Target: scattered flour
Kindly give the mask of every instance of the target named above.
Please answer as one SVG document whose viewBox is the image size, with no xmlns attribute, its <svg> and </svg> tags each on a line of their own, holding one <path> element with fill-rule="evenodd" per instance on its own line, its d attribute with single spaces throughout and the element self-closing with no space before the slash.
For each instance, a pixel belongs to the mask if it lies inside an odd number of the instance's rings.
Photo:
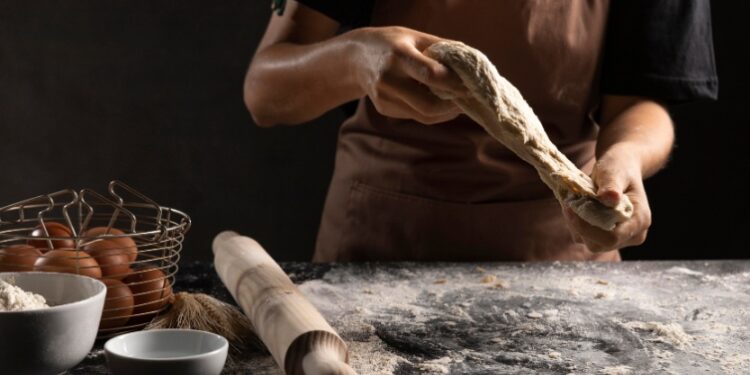
<svg viewBox="0 0 750 375">
<path fill-rule="evenodd" d="M 363 374 L 365 373 L 375 375 L 392 375 L 399 363 L 407 361 L 404 358 L 387 350 L 382 342 L 375 340 L 370 340 L 365 342 L 348 342 L 350 364 L 353 368 L 357 369 Z"/>
<path fill-rule="evenodd" d="M 431 374 L 446 374 L 450 373 L 449 364 L 454 361 L 449 357 L 440 358 L 421 363 L 416 367 L 420 370 Z"/>
<path fill-rule="evenodd" d="M 669 323 L 665 324 L 657 322 L 647 322 L 633 321 L 622 324 L 627 328 L 652 332 L 659 337 L 653 341 L 659 341 L 672 344 L 673 345 L 681 348 L 690 346 L 694 338 L 683 330 L 682 326 L 677 323 Z"/>
<path fill-rule="evenodd" d="M 688 268 L 684 267 L 679 267 L 675 266 L 670 268 L 665 271 L 667 273 L 675 274 L 679 274 L 695 276 L 702 276 L 705 275 L 701 272 L 692 270 Z"/>
<path fill-rule="evenodd" d="M 328 273 L 325 278 L 307 281 L 298 286 L 349 343 L 352 366 L 361 374 L 391 374 L 399 370 L 410 369 L 413 374 L 435 374 L 460 373 L 457 361 L 474 358 L 471 362 L 496 364 L 494 357 L 501 352 L 513 368 L 527 368 L 543 364 L 556 364 L 564 372 L 612 375 L 641 373 L 646 360 L 661 373 L 686 374 L 694 367 L 685 356 L 695 357 L 702 373 L 750 374 L 750 360 L 745 349 L 750 347 L 737 340 L 748 331 L 743 324 L 750 314 L 738 313 L 738 306 L 746 306 L 745 300 L 736 298 L 736 291 L 703 281 L 708 275 L 683 266 L 642 273 L 643 282 L 631 282 L 628 275 L 590 265 L 571 263 L 541 274 L 501 267 L 471 268 L 467 272 L 458 268 L 419 271 L 394 279 L 391 273 L 375 272 L 361 275 L 334 271 Z M 390 325 L 379 326 L 375 323 L 402 320 L 407 328 L 421 334 L 420 324 L 440 323 L 442 328 L 450 331 L 454 325 L 474 327 L 473 323 L 495 319 L 512 329 L 496 336 L 491 332 L 478 331 L 477 338 L 486 344 L 481 350 L 464 353 L 460 351 L 449 352 L 453 362 L 431 360 L 394 349 L 386 330 Z M 624 347 L 637 357 L 614 363 L 588 354 L 597 354 L 596 348 L 583 348 L 581 357 L 560 338 L 560 343 L 525 348 L 517 345 L 531 338 L 547 336 L 568 328 L 589 327 L 598 338 L 597 327 L 587 323 L 585 315 L 590 311 L 599 316 L 604 326 L 620 325 L 641 337 L 643 348 Z M 722 299 L 738 299 L 730 306 L 708 304 L 704 296 L 718 290 Z M 721 276 L 729 285 L 747 285 L 750 272 Z M 613 330 L 602 333 L 604 339 L 615 340 L 624 332 Z M 677 282 L 660 285 L 666 275 L 672 275 Z M 493 288 L 506 280 L 512 280 L 513 284 L 500 287 L 502 291 Z M 500 301 L 496 304 L 487 304 L 490 299 Z"/>
<path fill-rule="evenodd" d="M 25 291 L 19 287 L 13 284 L 13 281 L 7 282 L 4 280 L 0 280 L 0 311 L 19 311 L 44 308 L 49 307 L 46 302 L 43 296 L 30 292 Z"/>
</svg>

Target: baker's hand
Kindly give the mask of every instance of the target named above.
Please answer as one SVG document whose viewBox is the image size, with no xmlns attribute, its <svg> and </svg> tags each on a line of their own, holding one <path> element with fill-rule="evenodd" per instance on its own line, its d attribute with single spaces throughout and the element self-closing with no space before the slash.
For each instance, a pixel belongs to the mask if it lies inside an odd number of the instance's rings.
<svg viewBox="0 0 750 375">
<path fill-rule="evenodd" d="M 440 99 L 429 90 L 431 86 L 459 97 L 468 95 L 467 90 L 455 73 L 438 62 L 425 56 L 422 51 L 442 38 L 401 27 L 375 27 L 359 29 L 357 41 L 361 44 L 357 75 L 361 86 L 366 95 L 370 98 L 378 112 L 389 117 L 404 119 L 412 119 L 424 124 L 433 124 L 448 121 L 459 115 L 461 111 L 452 101 Z"/>
<path fill-rule="evenodd" d="M 627 152 L 613 153 L 603 155 L 597 162 L 592 173 L 592 178 L 598 189 L 597 194 L 600 201 L 608 206 L 615 207 L 622 198 L 623 194 L 627 195 L 633 205 L 633 214 L 631 218 L 618 224 L 613 231 L 608 231 L 592 226 L 579 217 L 569 208 L 564 208 L 563 211 L 572 234 L 576 242 L 584 243 L 591 252 L 602 252 L 641 244 L 646 240 L 648 228 L 651 224 L 651 213 L 644 187 L 640 165 L 636 162 L 636 158 L 630 157 Z"/>
</svg>

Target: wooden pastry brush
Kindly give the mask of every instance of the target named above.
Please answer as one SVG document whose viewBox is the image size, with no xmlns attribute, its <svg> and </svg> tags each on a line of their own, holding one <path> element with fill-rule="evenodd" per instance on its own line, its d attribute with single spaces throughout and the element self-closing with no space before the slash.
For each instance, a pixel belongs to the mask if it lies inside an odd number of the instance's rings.
<svg viewBox="0 0 750 375">
<path fill-rule="evenodd" d="M 258 351 L 266 351 L 265 347 L 255 333 L 251 321 L 238 308 L 208 295 L 200 293 L 178 292 L 172 298 L 171 307 L 148 324 L 144 329 L 158 329 L 171 328 L 203 330 L 221 335 L 229 341 L 231 350 L 230 354 L 236 355 L 247 349 L 254 349 Z"/>
</svg>

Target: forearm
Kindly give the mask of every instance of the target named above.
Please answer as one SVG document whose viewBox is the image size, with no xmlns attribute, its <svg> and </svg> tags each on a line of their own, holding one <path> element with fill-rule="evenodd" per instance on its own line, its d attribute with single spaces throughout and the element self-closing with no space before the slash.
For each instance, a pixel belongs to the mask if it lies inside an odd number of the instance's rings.
<svg viewBox="0 0 750 375">
<path fill-rule="evenodd" d="M 321 42 L 310 44 L 279 43 L 268 47 L 258 53 L 253 60 L 247 74 L 244 85 L 245 102 L 257 124 L 263 126 L 269 126 L 279 124 L 298 124 L 315 118 L 344 103 L 365 96 L 357 80 L 356 67 L 359 45 L 354 39 L 355 32 L 349 32 Z"/>
<path fill-rule="evenodd" d="M 646 99 L 627 97 L 607 97 L 603 104 L 601 120 L 602 124 L 598 136 L 596 154 L 598 160 L 609 157 L 628 158 L 639 165 L 642 177 L 646 178 L 654 174 L 666 164 L 672 149 L 674 140 L 674 131 L 671 119 L 665 108 L 656 102 Z"/>
</svg>

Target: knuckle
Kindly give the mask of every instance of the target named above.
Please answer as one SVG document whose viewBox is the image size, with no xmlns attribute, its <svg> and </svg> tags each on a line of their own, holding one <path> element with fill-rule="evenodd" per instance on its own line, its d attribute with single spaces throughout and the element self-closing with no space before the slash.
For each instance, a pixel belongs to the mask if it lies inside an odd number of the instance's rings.
<svg viewBox="0 0 750 375">
<path fill-rule="evenodd" d="M 650 212 L 646 212 L 643 219 L 643 227 L 646 229 L 650 228 L 650 227 L 652 224 L 652 216 Z"/>
<path fill-rule="evenodd" d="M 386 61 L 390 62 L 394 64 L 409 57 L 408 50 L 408 44 L 402 41 L 395 41 L 391 49 L 386 55 Z"/>
<path fill-rule="evenodd" d="M 389 26 L 387 30 L 395 34 L 402 35 L 406 34 L 406 33 L 408 29 L 402 26 L 395 25 L 397 26 Z"/>
<path fill-rule="evenodd" d="M 383 54 L 380 59 L 381 63 L 381 72 L 385 72 L 390 71 L 394 69 L 406 58 L 406 52 L 396 44 L 393 47 L 393 48 Z"/>
<path fill-rule="evenodd" d="M 649 231 L 645 230 L 637 234 L 633 239 L 636 245 L 640 245 L 644 243 L 646 241 L 648 232 Z"/>
</svg>

